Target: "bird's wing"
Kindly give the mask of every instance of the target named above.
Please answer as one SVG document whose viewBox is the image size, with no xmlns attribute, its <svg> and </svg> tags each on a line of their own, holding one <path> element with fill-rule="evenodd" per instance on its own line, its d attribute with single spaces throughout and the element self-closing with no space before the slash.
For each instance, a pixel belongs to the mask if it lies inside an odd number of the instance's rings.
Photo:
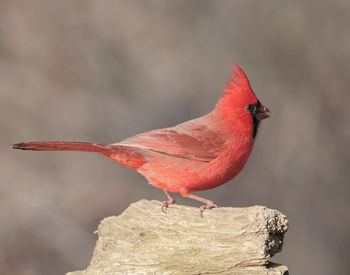
<svg viewBox="0 0 350 275">
<path fill-rule="evenodd" d="M 155 130 L 137 135 L 126 139 L 121 142 L 116 144 L 117 145 L 129 146 L 163 154 L 173 157 L 183 158 L 205 162 L 209 162 L 216 158 L 222 150 L 224 139 L 214 131 L 203 125 L 191 124 L 192 123 L 175 126 L 171 128 L 161 129 Z"/>
</svg>

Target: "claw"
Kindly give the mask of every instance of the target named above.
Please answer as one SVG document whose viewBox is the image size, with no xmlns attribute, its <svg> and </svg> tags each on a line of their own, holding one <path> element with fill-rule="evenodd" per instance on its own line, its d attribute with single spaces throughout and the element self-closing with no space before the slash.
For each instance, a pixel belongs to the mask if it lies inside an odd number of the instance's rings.
<svg viewBox="0 0 350 275">
<path fill-rule="evenodd" d="M 192 194 L 188 194 L 187 197 L 194 199 L 202 202 L 206 204 L 200 207 L 200 215 L 203 219 L 203 212 L 207 209 L 217 208 L 218 207 L 215 203 L 215 202 L 202 197 L 197 196 L 197 195 Z"/>
<path fill-rule="evenodd" d="M 174 198 L 172 197 L 170 193 L 164 190 L 164 191 L 166 194 L 168 198 L 168 200 L 167 201 L 163 201 L 162 206 L 161 204 L 161 208 L 162 212 L 166 214 L 166 213 L 165 209 L 169 206 L 167 205 L 174 204 L 176 203 Z"/>
<path fill-rule="evenodd" d="M 218 206 L 214 203 L 216 202 L 210 201 L 208 201 L 207 204 L 204 205 L 200 207 L 200 215 L 203 219 L 203 212 L 207 209 L 217 208 Z"/>
</svg>

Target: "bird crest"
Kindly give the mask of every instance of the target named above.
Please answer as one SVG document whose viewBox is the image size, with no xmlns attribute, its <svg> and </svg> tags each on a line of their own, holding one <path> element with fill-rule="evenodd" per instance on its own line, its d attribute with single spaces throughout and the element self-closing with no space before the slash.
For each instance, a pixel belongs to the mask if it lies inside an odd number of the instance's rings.
<svg viewBox="0 0 350 275">
<path fill-rule="evenodd" d="M 228 95 L 236 97 L 243 99 L 243 98 L 253 102 L 257 101 L 257 97 L 256 96 L 252 90 L 250 83 L 247 77 L 243 71 L 237 64 L 233 63 L 233 67 L 234 66 L 231 70 L 232 74 L 232 78 L 227 82 L 227 86 L 224 95 Z"/>
</svg>

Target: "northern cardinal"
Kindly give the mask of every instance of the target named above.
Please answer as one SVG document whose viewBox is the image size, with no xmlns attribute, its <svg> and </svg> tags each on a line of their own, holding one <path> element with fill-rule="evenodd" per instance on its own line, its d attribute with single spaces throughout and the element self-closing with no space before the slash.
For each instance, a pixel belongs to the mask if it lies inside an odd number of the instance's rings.
<svg viewBox="0 0 350 275">
<path fill-rule="evenodd" d="M 62 142 L 58 141 L 18 143 L 13 145 L 14 149 L 45 151 L 75 151 L 96 152 L 106 156 L 119 163 L 135 170 L 145 176 L 149 183 L 164 190 L 168 200 L 163 202 L 161 208 L 164 213 L 167 206 L 176 202 L 170 192 L 179 193 L 184 197 L 188 197 L 206 203 L 199 208 L 202 217 L 203 211 L 217 206 L 213 201 L 191 194 L 191 192 L 210 189 L 223 184 L 234 178 L 244 167 L 252 150 L 260 121 L 269 117 L 269 109 L 262 105 L 255 95 L 245 74 L 240 67 L 234 64 L 236 70 L 232 69 L 233 78 L 228 81 L 226 89 L 214 108 L 210 113 L 198 118 L 167 128 L 154 130 L 136 135 L 114 144 L 100 144 L 80 142 Z"/>
</svg>

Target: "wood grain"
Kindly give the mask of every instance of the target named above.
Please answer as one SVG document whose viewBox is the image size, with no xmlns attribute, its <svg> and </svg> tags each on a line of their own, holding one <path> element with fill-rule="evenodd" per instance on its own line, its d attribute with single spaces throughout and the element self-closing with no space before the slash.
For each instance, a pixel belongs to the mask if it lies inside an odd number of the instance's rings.
<svg viewBox="0 0 350 275">
<path fill-rule="evenodd" d="M 270 263 L 269 259 L 282 248 L 284 235 L 288 227 L 287 217 L 278 211 L 261 206 L 256 206 L 244 208 L 230 208 L 223 207 L 204 212 L 204 219 L 200 217 L 198 208 L 180 205 L 171 205 L 165 214 L 160 211 L 161 202 L 142 200 L 132 204 L 119 216 L 105 218 L 98 227 L 98 239 L 91 262 L 86 270 L 68 273 L 70 275 L 109 274 L 289 274 L 286 266 Z"/>
</svg>

